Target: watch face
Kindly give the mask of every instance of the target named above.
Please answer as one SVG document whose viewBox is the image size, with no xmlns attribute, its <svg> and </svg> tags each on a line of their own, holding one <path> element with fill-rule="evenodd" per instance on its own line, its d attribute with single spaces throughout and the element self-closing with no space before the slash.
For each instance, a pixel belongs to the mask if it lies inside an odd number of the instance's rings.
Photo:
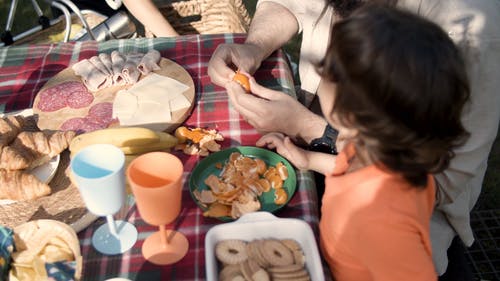
<svg viewBox="0 0 500 281">
<path fill-rule="evenodd" d="M 331 125 L 327 125 L 324 132 L 322 137 L 313 140 L 309 146 L 309 150 L 314 151 L 332 154 L 337 155 L 336 144 L 337 137 L 338 135 L 338 131 L 330 126 Z"/>
<path fill-rule="evenodd" d="M 313 142 L 310 146 L 310 150 L 313 151 L 331 154 L 337 154 L 335 147 L 332 147 L 329 143 L 323 142 Z"/>
</svg>

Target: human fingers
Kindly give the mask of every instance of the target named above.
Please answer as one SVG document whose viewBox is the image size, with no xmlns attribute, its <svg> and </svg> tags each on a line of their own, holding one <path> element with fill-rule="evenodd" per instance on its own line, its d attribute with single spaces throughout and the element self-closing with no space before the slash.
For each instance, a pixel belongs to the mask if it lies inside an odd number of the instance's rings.
<svg viewBox="0 0 500 281">
<path fill-rule="evenodd" d="M 281 92 L 269 89 L 257 83 L 255 79 L 254 78 L 250 76 L 249 79 L 251 92 L 255 95 L 259 97 L 263 98 L 267 100 L 276 100 L 282 97 L 282 95 L 287 95 Z"/>
<path fill-rule="evenodd" d="M 262 100 L 254 96 L 247 94 L 241 86 L 237 83 L 233 81 L 229 81 L 225 86 L 230 100 L 233 106 L 244 118 L 248 122 L 254 127 L 256 127 L 261 115 L 259 105 Z"/>
<path fill-rule="evenodd" d="M 284 135 L 280 133 L 272 132 L 273 133 L 268 133 L 264 135 L 256 142 L 256 146 L 263 147 L 267 147 L 271 149 L 274 149 L 278 147 L 283 145 Z"/>
<path fill-rule="evenodd" d="M 233 60 L 232 50 L 230 46 L 226 44 L 220 44 L 214 52 L 209 62 L 207 72 L 212 82 L 213 83 L 219 86 L 224 86 L 227 82 L 231 80 L 234 73 L 233 69 L 229 66 L 234 63 Z"/>
</svg>

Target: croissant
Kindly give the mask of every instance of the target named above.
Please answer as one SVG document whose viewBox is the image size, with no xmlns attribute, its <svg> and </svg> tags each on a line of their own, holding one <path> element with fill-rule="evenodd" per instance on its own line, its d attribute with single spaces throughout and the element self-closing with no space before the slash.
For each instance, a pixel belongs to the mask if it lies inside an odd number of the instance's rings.
<svg viewBox="0 0 500 281">
<path fill-rule="evenodd" d="M 0 169 L 0 199 L 7 199 L 20 201 L 23 200 L 30 200 L 34 199 L 50 194 L 51 190 L 47 184 L 43 183 L 37 178 L 33 175 L 20 170 L 10 170 Z"/>
<path fill-rule="evenodd" d="M 9 144 L 19 133 L 24 125 L 25 121 L 25 118 L 21 116 L 5 116 L 7 117 L 0 118 L 0 149 L 5 146 Z"/>
<path fill-rule="evenodd" d="M 75 132 L 71 131 L 54 131 L 28 132 L 24 131 L 24 132 L 19 133 L 11 145 L 3 148 L 0 152 L 0 168 L 11 170 L 30 169 L 41 165 L 49 161 L 50 159 L 59 154 L 68 147 L 70 142 L 75 137 Z"/>
<path fill-rule="evenodd" d="M 32 154 L 27 151 L 20 151 L 9 146 L 6 146 L 0 149 L 0 169 L 15 170 L 20 170 L 29 167 L 31 162 L 33 162 L 33 158 Z"/>
</svg>

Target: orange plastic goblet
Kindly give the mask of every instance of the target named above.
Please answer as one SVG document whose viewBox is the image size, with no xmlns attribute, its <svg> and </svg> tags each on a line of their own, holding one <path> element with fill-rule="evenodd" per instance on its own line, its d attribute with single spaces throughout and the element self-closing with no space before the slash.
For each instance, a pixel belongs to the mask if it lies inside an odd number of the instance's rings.
<svg viewBox="0 0 500 281">
<path fill-rule="evenodd" d="M 134 195 L 138 210 L 142 218 L 149 224 L 159 226 L 159 231 L 154 233 L 145 240 L 142 247 L 142 253 L 145 259 L 155 264 L 162 265 L 172 264 L 180 260 L 186 255 L 189 245 L 187 238 L 181 233 L 173 230 L 165 231 L 165 225 L 174 221 L 179 214 L 181 209 L 182 193 L 182 184 L 183 164 L 177 157 L 169 153 L 163 152 L 150 152 L 142 155 L 133 160 L 127 169 L 126 175 Z"/>
</svg>

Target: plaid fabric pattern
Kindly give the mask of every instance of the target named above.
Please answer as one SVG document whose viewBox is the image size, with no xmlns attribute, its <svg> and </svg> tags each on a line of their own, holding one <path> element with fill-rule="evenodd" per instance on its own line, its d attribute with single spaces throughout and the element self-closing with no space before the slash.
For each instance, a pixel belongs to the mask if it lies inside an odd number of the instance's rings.
<svg viewBox="0 0 500 281">
<path fill-rule="evenodd" d="M 222 43 L 242 43 L 245 35 L 231 34 L 218 35 L 193 35 L 174 38 L 166 38 L 122 40 L 114 40 L 102 43 L 90 42 L 65 43 L 46 45 L 31 45 L 0 48 L 0 112 L 10 112 L 31 107 L 38 90 L 52 77 L 62 70 L 82 59 L 91 57 L 101 52 L 111 53 L 114 49 L 123 52 L 145 52 L 152 48 L 160 51 L 163 57 L 170 59 L 184 67 L 193 78 L 196 90 L 196 99 L 197 105 L 184 124 L 188 126 L 215 128 L 226 138 L 222 143 L 223 148 L 241 145 L 254 146 L 259 134 L 232 108 L 225 90 L 211 83 L 207 73 L 207 67 L 211 56 L 217 46 Z M 202 212 L 190 197 L 188 183 L 190 173 L 201 158 L 196 156 L 187 156 L 177 152 L 185 166 L 182 210 L 176 222 L 167 225 L 167 229 L 175 228 L 187 236 L 189 243 L 189 250 L 186 256 L 176 264 L 168 266 L 157 266 L 144 260 L 141 253 L 141 247 L 145 238 L 157 231 L 157 227 L 149 225 L 140 218 L 131 198 L 117 218 L 122 217 L 135 225 L 139 232 L 138 241 L 131 250 L 121 255 L 105 256 L 96 251 L 91 244 L 92 233 L 105 221 L 101 218 L 79 234 L 83 258 L 83 280 L 103 280 L 114 277 L 122 277 L 134 280 L 205 280 L 205 270 L 204 243 L 205 235 L 212 226 L 223 223 L 215 219 L 203 217 Z M 297 190 L 290 203 L 274 214 L 279 217 L 291 217 L 303 219 L 311 225 L 316 234 L 318 233 L 318 201 L 312 172 L 297 171 L 298 179 Z M 259 83 L 271 88 L 295 95 L 292 75 L 285 54 L 279 50 L 262 63 L 261 67 L 254 75 Z"/>
</svg>

